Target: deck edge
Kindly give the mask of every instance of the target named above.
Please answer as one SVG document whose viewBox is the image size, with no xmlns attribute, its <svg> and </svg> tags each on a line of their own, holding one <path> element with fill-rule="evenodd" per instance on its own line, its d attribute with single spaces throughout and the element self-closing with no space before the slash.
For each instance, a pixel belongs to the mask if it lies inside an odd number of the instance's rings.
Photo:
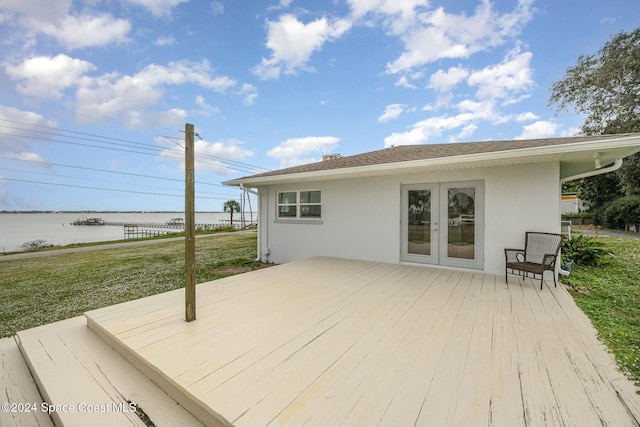
<svg viewBox="0 0 640 427">
<path fill-rule="evenodd" d="M 189 412 L 197 419 L 205 425 L 213 427 L 232 427 L 232 424 L 221 415 L 202 402 L 170 378 L 160 370 L 140 356 L 128 346 L 119 340 L 92 317 L 90 312 L 84 314 L 89 328 L 118 353 L 145 375 L 148 379 L 154 383 Z"/>
</svg>

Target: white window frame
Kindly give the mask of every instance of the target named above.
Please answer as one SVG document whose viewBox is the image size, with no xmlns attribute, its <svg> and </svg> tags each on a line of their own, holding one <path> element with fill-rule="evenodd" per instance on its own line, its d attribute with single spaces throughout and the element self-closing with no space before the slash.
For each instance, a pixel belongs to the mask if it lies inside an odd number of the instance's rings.
<svg viewBox="0 0 640 427">
<path fill-rule="evenodd" d="M 318 189 L 305 189 L 303 190 L 290 190 L 278 191 L 276 194 L 276 222 L 288 222 L 311 223 L 322 223 L 322 191 Z M 312 202 L 303 203 L 301 200 L 301 193 L 305 193 L 308 192 L 316 192 L 320 193 L 320 202 Z M 305 206 L 320 206 L 320 216 L 302 216 L 302 211 Z M 295 193 L 295 202 L 284 203 L 280 203 L 281 195 L 285 193 Z M 281 208 L 286 206 L 289 206 L 295 208 L 295 216 L 281 216 Z"/>
</svg>

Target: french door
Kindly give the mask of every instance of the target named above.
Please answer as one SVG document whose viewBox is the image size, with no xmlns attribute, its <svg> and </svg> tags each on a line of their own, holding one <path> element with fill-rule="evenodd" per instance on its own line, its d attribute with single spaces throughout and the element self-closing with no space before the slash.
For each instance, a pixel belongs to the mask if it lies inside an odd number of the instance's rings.
<svg viewBox="0 0 640 427">
<path fill-rule="evenodd" d="M 413 184 L 402 186 L 402 232 L 401 259 L 405 261 L 467 268 L 482 269 L 484 265 L 483 247 L 484 236 L 483 232 L 484 218 L 484 183 L 480 181 Z"/>
</svg>

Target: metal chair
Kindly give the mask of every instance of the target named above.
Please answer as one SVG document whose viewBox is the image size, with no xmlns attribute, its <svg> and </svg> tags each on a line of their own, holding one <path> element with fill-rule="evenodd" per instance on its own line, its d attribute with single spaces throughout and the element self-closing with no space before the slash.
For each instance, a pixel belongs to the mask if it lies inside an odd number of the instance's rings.
<svg viewBox="0 0 640 427">
<path fill-rule="evenodd" d="M 549 271 L 553 272 L 554 286 L 557 286 L 555 271 L 556 262 L 558 257 L 562 240 L 562 235 L 553 233 L 535 232 L 526 232 L 524 249 L 505 249 L 505 258 L 506 262 L 505 275 L 505 280 L 507 283 L 509 270 L 511 270 L 511 274 L 517 274 L 527 278 L 530 272 L 535 276 L 538 273 L 541 277 L 541 288 L 542 290 L 544 279 L 544 272 Z"/>
</svg>

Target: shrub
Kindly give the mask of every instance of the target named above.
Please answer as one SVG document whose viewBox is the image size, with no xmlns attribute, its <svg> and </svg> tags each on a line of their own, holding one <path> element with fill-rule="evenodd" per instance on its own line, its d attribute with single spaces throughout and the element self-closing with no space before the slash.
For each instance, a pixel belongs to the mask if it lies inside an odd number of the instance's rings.
<svg viewBox="0 0 640 427">
<path fill-rule="evenodd" d="M 630 196 L 616 199 L 608 203 L 602 208 L 598 214 L 600 222 L 606 227 L 620 229 L 625 229 L 626 224 L 640 224 L 640 196 Z"/>
<path fill-rule="evenodd" d="M 33 251 L 41 249 L 53 247 L 55 245 L 48 243 L 44 240 L 38 239 L 40 240 L 35 240 L 27 242 L 21 245 L 20 248 L 21 251 Z"/>
<path fill-rule="evenodd" d="M 562 263 L 563 265 L 572 260 L 579 265 L 599 266 L 603 264 L 611 254 L 611 253 L 604 248 L 602 243 L 594 238 L 590 238 L 583 235 L 578 235 L 572 238 L 564 240 L 562 246 Z"/>
</svg>

